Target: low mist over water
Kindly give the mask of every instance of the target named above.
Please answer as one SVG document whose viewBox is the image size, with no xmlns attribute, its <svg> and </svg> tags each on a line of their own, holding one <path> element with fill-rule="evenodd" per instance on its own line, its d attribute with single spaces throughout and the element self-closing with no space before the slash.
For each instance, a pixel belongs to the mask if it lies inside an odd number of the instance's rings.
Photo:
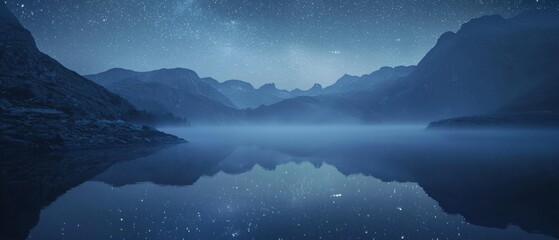
<svg viewBox="0 0 559 240">
<path fill-rule="evenodd" d="M 178 128 L 162 128 L 160 130 L 172 133 L 178 136 L 187 138 L 193 142 L 228 142 L 238 144 L 239 142 L 250 144 L 256 144 L 264 142 L 271 142 L 283 144 L 291 142 L 295 139 L 298 141 L 313 141 L 319 144 L 323 141 L 345 142 L 339 137 L 350 137 L 355 141 L 371 140 L 371 134 L 380 137 L 397 137 L 394 133 L 409 134 L 423 134 L 426 125 L 380 125 L 376 126 L 356 125 L 320 125 L 314 126 L 302 125 L 298 126 L 270 125 L 263 125 L 261 126 L 217 126 Z"/>
<path fill-rule="evenodd" d="M 30 239 L 55 238 L 105 239 L 109 238 L 188 239 L 445 239 L 549 239 L 558 238 L 559 166 L 559 135 L 552 131 L 518 130 L 440 131 L 424 130 L 422 126 L 371 126 L 277 127 L 262 127 L 168 128 L 163 130 L 189 139 L 190 143 L 171 146 L 127 160 L 114 162 L 72 188 L 65 190 L 41 211 L 36 226 L 30 229 Z M 12 181 L 14 190 L 25 187 L 25 182 Z M 5 205 L 5 213 L 17 215 L 13 206 Z"/>
<path fill-rule="evenodd" d="M 479 155 L 483 152 L 492 155 L 500 155 L 507 151 L 515 149 L 533 152 L 552 150 L 559 143 L 553 141 L 559 139 L 559 130 L 547 129 L 511 129 L 501 128 L 432 130 L 426 129 L 424 125 L 327 125 L 325 126 L 270 126 L 248 127 L 203 127 L 181 128 L 165 128 L 161 129 L 189 140 L 192 145 L 219 145 L 242 146 L 257 146 L 263 148 L 280 149 L 298 151 L 307 151 L 316 150 L 316 154 L 322 156 L 326 151 L 343 155 L 353 150 L 370 154 L 377 154 L 391 150 L 399 149 L 403 151 L 422 151 L 429 152 L 429 155 L 445 153 L 452 149 L 454 157 L 467 160 L 468 156 L 460 156 L 461 152 L 474 152 Z M 487 158 L 491 158 L 492 156 L 477 156 Z"/>
<path fill-rule="evenodd" d="M 259 1 L 200 0 L 144 1 L 8 0 L 0 2 L 0 240 L 46 239 L 92 240 L 105 239 L 231 239 L 278 240 L 329 239 L 536 240 L 559 239 L 559 0 L 455 1 L 428 0 L 358 1 L 273 0 Z"/>
</svg>

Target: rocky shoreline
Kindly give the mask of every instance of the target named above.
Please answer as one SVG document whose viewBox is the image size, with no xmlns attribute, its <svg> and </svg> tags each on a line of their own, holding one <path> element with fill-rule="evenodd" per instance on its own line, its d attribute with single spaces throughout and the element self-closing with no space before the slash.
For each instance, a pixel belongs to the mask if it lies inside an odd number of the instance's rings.
<svg viewBox="0 0 559 240">
<path fill-rule="evenodd" d="M 94 148 L 99 148 L 148 144 L 152 144 L 181 143 L 186 141 L 175 136 L 160 132 L 153 128 L 129 123 L 119 120 L 101 120 L 81 119 L 73 118 L 63 113 L 55 111 L 47 111 L 43 109 L 31 109 L 26 111 L 20 110 L 9 112 L 0 112 L 0 130 L 3 134 L 0 137 L 0 144 L 2 151 L 18 151 L 63 150 L 68 150 Z"/>
<path fill-rule="evenodd" d="M 457 118 L 446 119 L 430 123 L 427 129 L 439 129 L 462 128 L 518 128 L 559 128 L 559 114 L 544 112 L 534 112 L 532 113 L 520 113 L 500 114 L 480 116 L 459 117 Z"/>
</svg>

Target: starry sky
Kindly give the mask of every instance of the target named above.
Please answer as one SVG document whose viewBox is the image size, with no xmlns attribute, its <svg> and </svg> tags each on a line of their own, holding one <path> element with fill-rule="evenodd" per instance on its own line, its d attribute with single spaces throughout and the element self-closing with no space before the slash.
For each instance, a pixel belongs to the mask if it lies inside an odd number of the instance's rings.
<svg viewBox="0 0 559 240">
<path fill-rule="evenodd" d="M 195 70 L 201 77 L 210 76 L 219 80 L 238 79 L 250 82 L 257 87 L 265 83 L 274 82 L 280 89 L 310 88 L 314 83 L 331 84 L 344 74 L 360 75 L 369 73 L 383 66 L 415 65 L 435 43 L 437 39 L 444 31 L 457 31 L 461 24 L 472 18 L 490 14 L 499 14 L 509 17 L 529 9 L 558 8 L 559 0 L 374 0 L 124 0 L 6 0 L 6 4 L 33 34 L 40 49 L 53 57 L 69 68 L 81 74 L 91 74 L 118 67 L 141 71 L 163 68 L 183 67 Z"/>
</svg>

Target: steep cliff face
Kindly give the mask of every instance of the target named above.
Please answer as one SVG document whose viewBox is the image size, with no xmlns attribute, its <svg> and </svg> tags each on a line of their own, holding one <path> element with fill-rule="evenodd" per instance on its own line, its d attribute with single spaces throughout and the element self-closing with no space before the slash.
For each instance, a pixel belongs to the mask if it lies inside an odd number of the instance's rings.
<svg viewBox="0 0 559 240">
<path fill-rule="evenodd" d="M 559 59 L 559 11 L 550 10 L 530 12 L 508 19 L 497 16 L 486 16 L 472 20 L 462 26 L 457 33 L 448 32 L 442 35 L 435 46 L 422 60 L 411 75 L 402 79 L 381 96 L 387 97 L 384 104 L 375 106 L 376 111 L 385 112 L 396 118 L 413 118 L 427 120 L 435 120 L 439 118 L 492 113 L 502 108 L 541 85 L 556 80 L 559 73 L 557 66 Z"/>
<path fill-rule="evenodd" d="M 456 76 L 452 81 L 458 81 L 466 77 L 471 78 L 469 82 L 459 82 L 451 84 L 462 84 L 469 94 L 469 98 L 464 98 L 464 90 L 454 98 L 448 98 L 447 108 L 450 112 L 450 104 L 460 101 L 456 98 L 463 97 L 462 104 L 469 102 L 469 112 L 464 112 L 450 117 L 456 117 L 437 121 L 430 124 L 429 128 L 470 127 L 551 127 L 555 128 L 559 126 L 559 69 L 556 64 L 559 60 L 559 11 L 550 10 L 528 12 L 510 19 L 505 19 L 495 16 L 481 18 L 464 25 L 458 34 L 451 34 L 438 45 L 444 45 L 448 48 L 468 40 L 479 44 L 475 46 L 486 52 L 476 51 L 468 54 L 470 60 L 464 64 L 477 67 L 454 70 Z M 433 59 L 439 58 L 444 52 L 432 51 L 429 56 Z M 428 66 L 437 61 L 430 60 L 424 63 Z M 472 54 L 480 55 L 474 58 Z M 479 39 L 490 39 L 484 41 Z"/>
<path fill-rule="evenodd" d="M 4 108 L 8 106 L 15 108 L 44 108 L 57 110 L 73 116 L 93 118 L 126 119 L 130 113 L 135 109 L 123 99 L 98 85 L 65 68 L 56 61 L 38 50 L 30 32 L 23 28 L 9 11 L 4 4 L 0 5 L 0 100 Z"/>
<path fill-rule="evenodd" d="M 141 114 L 124 99 L 74 72 L 67 69 L 56 61 L 38 50 L 31 33 L 24 28 L 7 8 L 4 3 L 0 3 L 0 129 L 2 133 L 0 137 L 1 150 L 7 150 L 21 148 L 77 148 L 118 144 L 177 141 L 175 137 L 156 131 L 155 129 L 128 124 L 121 120 L 129 120 L 136 116 Z"/>
</svg>

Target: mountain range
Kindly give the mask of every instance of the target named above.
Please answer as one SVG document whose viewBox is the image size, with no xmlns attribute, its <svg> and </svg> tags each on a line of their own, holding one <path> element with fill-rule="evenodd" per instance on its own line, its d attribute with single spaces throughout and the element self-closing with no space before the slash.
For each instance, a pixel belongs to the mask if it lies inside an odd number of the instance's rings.
<svg viewBox="0 0 559 240">
<path fill-rule="evenodd" d="M 122 69 L 114 69 L 98 74 L 85 76 L 88 78 L 125 98 L 131 103 L 138 108 L 157 115 L 162 114 L 171 114 L 178 117 L 185 118 L 192 122 L 202 123 L 210 123 L 214 124 L 237 119 L 239 114 L 231 100 L 210 85 L 200 79 L 194 71 L 187 69 L 175 68 L 177 69 L 163 69 L 147 72 L 138 72 Z"/>
<path fill-rule="evenodd" d="M 507 118 L 515 114 L 528 115 L 537 118 L 542 114 L 530 115 L 534 112 L 546 112 L 546 116 L 557 114 L 559 70 L 559 12 L 555 10 L 541 10 L 528 12 L 506 19 L 497 15 L 479 17 L 463 24 L 459 31 L 443 33 L 436 44 L 416 66 L 384 67 L 372 73 L 360 77 L 344 75 L 335 84 L 323 88 L 319 83 L 305 91 L 297 89 L 290 91 L 277 89 L 274 84 L 266 84 L 257 89 L 249 83 L 238 80 L 218 81 L 212 78 L 200 78 L 188 69 L 163 69 L 157 71 L 172 72 L 184 72 L 184 78 L 206 88 L 215 89 L 211 94 L 198 92 L 198 87 L 187 86 L 174 93 L 181 95 L 172 99 L 192 99 L 190 95 L 203 96 L 204 100 L 196 107 L 175 108 L 177 104 L 163 101 L 164 95 L 158 94 L 154 86 L 141 88 L 137 84 L 165 84 L 172 80 L 162 74 L 161 78 L 134 82 L 133 86 L 120 82 L 115 83 L 115 79 L 130 81 L 131 77 L 114 70 L 87 77 L 123 96 L 141 109 L 156 112 L 151 109 L 167 109 L 172 114 L 190 119 L 195 124 L 219 122 L 224 123 L 307 123 L 311 124 L 344 123 L 366 123 L 429 122 L 447 118 L 501 114 Z M 154 72 L 146 72 L 132 78 L 145 79 Z"/>
<path fill-rule="evenodd" d="M 187 119 L 194 124 L 223 124 L 247 122 L 253 114 L 253 110 L 280 102 L 284 100 L 302 96 L 312 96 L 321 94 L 323 88 L 318 83 L 310 89 L 305 91 L 297 89 L 292 91 L 278 89 L 274 83 L 265 84 L 258 88 L 247 82 L 239 80 L 229 80 L 220 82 L 210 77 L 201 78 L 192 70 L 183 68 L 167 69 L 162 69 L 146 72 L 138 72 L 130 70 L 116 68 L 98 74 L 86 75 L 85 77 L 105 87 L 115 93 L 125 98 L 137 108 L 157 115 L 168 114 Z"/>
<path fill-rule="evenodd" d="M 280 123 L 350 123 L 357 123 L 366 122 L 360 104 L 347 101 L 345 96 L 353 95 L 366 92 L 374 88 L 380 88 L 390 83 L 394 79 L 409 75 L 415 66 L 404 67 L 400 66 L 395 68 L 384 67 L 377 71 L 360 77 L 356 76 L 345 75 L 334 84 L 325 88 L 318 84 L 307 90 L 295 89 L 291 91 L 278 89 L 274 83 L 265 84 L 258 88 L 247 82 L 239 80 L 229 80 L 221 82 L 210 77 L 201 78 L 192 70 L 183 68 L 169 69 L 162 69 L 146 72 L 139 72 L 123 69 L 112 69 L 98 74 L 86 75 L 85 77 L 103 86 L 126 99 L 139 109 L 155 114 L 169 114 L 187 119 L 194 124 L 202 125 L 207 124 Z"/>
<path fill-rule="evenodd" d="M 20 122 L 27 122 L 28 128 L 35 128 L 38 122 L 50 120 L 55 126 L 62 119 L 72 126 L 83 126 L 82 119 L 87 119 L 94 128 L 114 127 L 120 123 L 126 129 L 139 129 L 126 124 L 131 121 L 181 123 L 188 121 L 195 125 L 226 124 L 300 124 L 367 123 L 427 123 L 443 119 L 432 126 L 449 126 L 480 123 L 498 124 L 502 122 L 524 124 L 542 121 L 553 124 L 558 119 L 559 63 L 559 11 L 553 10 L 530 11 L 508 19 L 497 15 L 485 16 L 467 22 L 456 32 L 448 32 L 441 35 L 436 44 L 416 66 L 385 67 L 364 76 L 344 75 L 332 85 L 324 87 L 318 84 L 307 90 L 296 89 L 291 91 L 279 89 L 272 82 L 257 88 L 250 83 L 239 80 L 219 81 L 210 77 L 201 78 L 192 70 L 180 68 L 140 72 L 118 68 L 83 77 L 69 70 L 38 50 L 30 33 L 24 28 L 2 3 L 0 31 L 1 47 L 0 103 L 3 130 L 16 129 L 3 136 L 3 140 L 23 144 L 38 144 L 48 139 L 60 142 L 74 137 L 62 137 L 46 130 L 36 131 L 46 133 L 35 136 L 25 136 L 17 126 Z"/>
</svg>

